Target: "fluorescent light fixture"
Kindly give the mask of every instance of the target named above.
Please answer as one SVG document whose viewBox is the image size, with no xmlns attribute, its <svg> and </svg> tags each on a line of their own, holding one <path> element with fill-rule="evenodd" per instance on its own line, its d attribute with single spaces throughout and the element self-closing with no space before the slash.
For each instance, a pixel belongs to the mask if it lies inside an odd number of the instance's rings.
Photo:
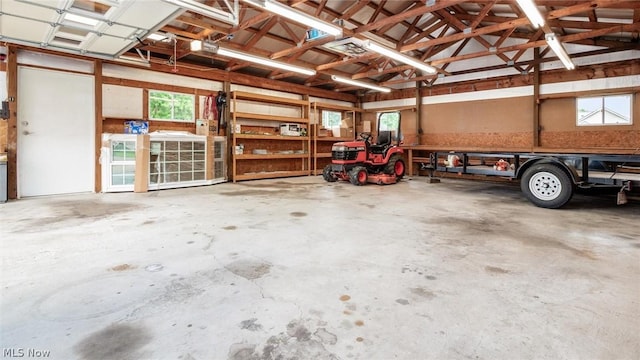
<svg viewBox="0 0 640 360">
<path fill-rule="evenodd" d="M 311 15 L 294 9 L 288 6 L 275 1 L 267 0 L 244 0 L 244 2 L 262 8 L 275 14 L 286 18 L 306 26 L 317 29 L 325 33 L 338 37 L 342 37 L 342 28 L 325 21 L 319 19 Z"/>
<path fill-rule="evenodd" d="M 545 25 L 545 21 L 533 0 L 516 0 L 520 8 L 522 9 L 534 28 L 538 28 Z"/>
<path fill-rule="evenodd" d="M 148 34 L 147 38 L 152 40 L 155 41 L 162 41 L 169 38 L 165 35 L 164 35 L 157 33 L 153 33 L 149 35 Z"/>
<path fill-rule="evenodd" d="M 202 15 L 236 25 L 238 24 L 238 19 L 234 14 L 209 6 L 203 3 L 199 2 L 195 0 L 164 0 L 165 2 L 173 4 L 185 9 L 189 10 Z"/>
<path fill-rule="evenodd" d="M 403 63 L 414 67 L 427 73 L 434 74 L 438 71 L 433 67 L 421 61 L 405 55 L 398 51 L 385 47 L 374 42 L 370 40 L 367 40 L 362 42 L 364 48 L 378 53 L 389 58 L 394 59 Z"/>
<path fill-rule="evenodd" d="M 201 51 L 203 48 L 203 42 L 199 40 L 192 40 L 190 44 L 190 50 L 194 52 L 199 51 Z"/>
<path fill-rule="evenodd" d="M 251 54 L 244 52 L 220 47 L 216 44 L 205 41 L 195 40 L 191 42 L 190 47 L 192 51 L 200 51 L 204 50 L 219 55 L 258 64 L 265 66 L 298 73 L 305 75 L 312 76 L 316 74 L 315 70 L 294 65 Z"/>
<path fill-rule="evenodd" d="M 64 14 L 64 20 L 94 27 L 99 23 L 99 21 L 95 19 L 70 13 L 68 13 L 68 12 Z"/>
<path fill-rule="evenodd" d="M 366 82 L 358 81 L 333 75 L 332 74 L 331 79 L 334 81 L 354 86 L 366 88 L 378 91 L 387 93 L 391 92 L 391 88 L 383 87 L 372 84 Z"/>
<path fill-rule="evenodd" d="M 568 54 L 554 33 L 550 33 L 545 35 L 545 39 L 547 43 L 555 53 L 556 55 L 561 61 L 565 67 L 569 70 L 575 70 L 575 65 L 572 61 Z"/>
</svg>

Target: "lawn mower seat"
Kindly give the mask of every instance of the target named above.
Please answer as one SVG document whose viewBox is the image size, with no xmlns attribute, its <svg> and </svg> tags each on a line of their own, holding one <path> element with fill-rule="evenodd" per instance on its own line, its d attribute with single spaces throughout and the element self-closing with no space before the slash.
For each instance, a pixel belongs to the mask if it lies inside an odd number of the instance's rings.
<svg viewBox="0 0 640 360">
<path fill-rule="evenodd" d="M 381 131 L 378 135 L 376 144 L 372 144 L 370 147 L 372 153 L 384 153 L 391 143 L 391 131 Z"/>
</svg>

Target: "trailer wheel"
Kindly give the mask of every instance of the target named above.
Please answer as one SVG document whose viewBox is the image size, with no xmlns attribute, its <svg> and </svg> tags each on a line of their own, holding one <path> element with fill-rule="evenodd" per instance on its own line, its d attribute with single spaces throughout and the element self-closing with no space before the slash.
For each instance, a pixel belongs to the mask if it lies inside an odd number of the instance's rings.
<svg viewBox="0 0 640 360">
<path fill-rule="evenodd" d="M 530 202 L 540 207 L 556 209 L 564 206 L 571 198 L 573 194 L 573 185 L 569 175 L 556 165 L 546 163 L 541 164 L 535 164 L 530 168 L 525 171 L 521 181 L 521 189 Z"/>
<path fill-rule="evenodd" d="M 333 182 L 337 181 L 337 177 L 333 174 L 331 164 L 327 165 L 326 165 L 322 173 L 323 179 L 328 182 Z"/>
<path fill-rule="evenodd" d="M 356 166 L 350 171 L 349 172 L 349 178 L 351 183 L 358 186 L 366 184 L 368 178 L 368 174 L 366 168 L 360 166 Z"/>
<path fill-rule="evenodd" d="M 398 154 L 391 155 L 391 157 L 387 165 L 385 166 L 384 171 L 385 174 L 395 174 L 398 181 L 404 177 L 405 173 L 405 164 L 402 156 Z"/>
</svg>

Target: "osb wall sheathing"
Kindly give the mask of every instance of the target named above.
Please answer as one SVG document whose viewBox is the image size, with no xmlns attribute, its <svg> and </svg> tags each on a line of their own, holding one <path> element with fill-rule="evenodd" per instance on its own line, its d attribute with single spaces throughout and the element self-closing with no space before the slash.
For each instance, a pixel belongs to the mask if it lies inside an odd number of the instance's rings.
<svg viewBox="0 0 640 360">
<path fill-rule="evenodd" d="M 633 112 L 633 125 L 580 126 L 576 125 L 576 98 L 550 99 L 544 100 L 540 106 L 540 143 L 542 147 L 566 149 L 595 148 L 626 149 L 637 149 L 640 145 L 640 97 L 637 92 L 634 97 Z"/>
<path fill-rule="evenodd" d="M 532 125 L 533 103 L 531 97 L 515 97 L 517 98 L 482 100 L 424 105 L 421 110 L 421 124 L 423 133 L 420 137 L 421 145 L 433 145 L 451 147 L 507 148 L 520 148 L 532 146 Z"/>
</svg>

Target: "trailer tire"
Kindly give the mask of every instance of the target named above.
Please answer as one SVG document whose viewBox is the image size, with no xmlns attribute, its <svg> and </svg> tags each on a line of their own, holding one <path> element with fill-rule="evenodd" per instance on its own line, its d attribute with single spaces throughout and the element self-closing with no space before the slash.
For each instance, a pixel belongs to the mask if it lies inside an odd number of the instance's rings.
<svg viewBox="0 0 640 360">
<path fill-rule="evenodd" d="M 337 181 L 337 178 L 333 173 L 331 164 L 324 166 L 324 168 L 322 174 L 324 180 L 328 182 L 333 182 Z"/>
<path fill-rule="evenodd" d="M 368 175 L 366 168 L 361 166 L 357 166 L 352 169 L 348 172 L 350 182 L 354 185 L 360 186 L 365 184 L 367 183 Z"/>
<path fill-rule="evenodd" d="M 570 177 L 563 169 L 556 165 L 548 163 L 535 164 L 525 171 L 521 180 L 521 189 L 529 201 L 539 207 L 554 209 L 562 207 L 570 200 L 573 195 L 573 185 Z"/>
</svg>

